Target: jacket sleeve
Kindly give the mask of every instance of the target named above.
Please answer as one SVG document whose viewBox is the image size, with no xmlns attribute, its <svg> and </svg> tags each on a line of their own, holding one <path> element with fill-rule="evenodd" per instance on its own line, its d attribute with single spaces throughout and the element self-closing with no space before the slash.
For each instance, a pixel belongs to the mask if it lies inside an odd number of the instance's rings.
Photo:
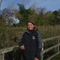
<svg viewBox="0 0 60 60">
<path fill-rule="evenodd" d="M 35 57 L 39 59 L 40 59 L 40 55 L 42 48 L 42 41 L 40 33 L 37 31 L 38 35 L 38 44 L 37 48 L 36 55 Z"/>
<path fill-rule="evenodd" d="M 22 37 L 23 38 L 21 38 L 19 43 L 17 44 L 20 46 L 22 46 L 24 43 L 24 33 Z"/>
</svg>

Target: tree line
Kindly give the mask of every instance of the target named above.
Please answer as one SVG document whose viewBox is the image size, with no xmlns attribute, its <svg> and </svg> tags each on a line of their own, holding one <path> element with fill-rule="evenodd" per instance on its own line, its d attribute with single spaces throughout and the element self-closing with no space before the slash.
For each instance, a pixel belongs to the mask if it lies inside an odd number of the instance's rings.
<svg viewBox="0 0 60 60">
<path fill-rule="evenodd" d="M 23 4 L 18 4 L 19 8 L 19 10 L 15 8 L 8 7 L 3 9 L 2 12 L 2 14 L 0 14 L 0 25 L 7 25 L 5 24 L 10 25 L 11 24 L 21 26 L 19 25 L 23 25 L 29 20 L 31 20 L 35 22 L 37 26 L 38 25 L 60 25 L 60 9 L 53 11 L 46 11 L 46 10 L 45 6 L 44 8 L 39 7 L 41 8 L 36 8 L 35 5 L 33 5 L 29 8 L 27 10 Z M 17 25 L 16 22 L 16 17 L 19 21 L 19 22 Z M 14 21 L 14 19 L 15 19 L 15 20 Z"/>
</svg>

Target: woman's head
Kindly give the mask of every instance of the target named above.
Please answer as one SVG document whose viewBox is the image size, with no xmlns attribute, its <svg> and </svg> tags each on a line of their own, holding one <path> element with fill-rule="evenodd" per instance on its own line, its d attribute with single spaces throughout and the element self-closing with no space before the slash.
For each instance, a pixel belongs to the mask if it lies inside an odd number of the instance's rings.
<svg viewBox="0 0 60 60">
<path fill-rule="evenodd" d="M 27 30 L 36 30 L 36 27 L 34 22 L 32 21 L 28 21 L 27 24 Z"/>
</svg>

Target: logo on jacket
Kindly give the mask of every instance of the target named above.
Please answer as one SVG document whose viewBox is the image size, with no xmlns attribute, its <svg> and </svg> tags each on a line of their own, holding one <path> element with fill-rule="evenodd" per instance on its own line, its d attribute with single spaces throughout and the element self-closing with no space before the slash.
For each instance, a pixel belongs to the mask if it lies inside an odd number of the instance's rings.
<svg viewBox="0 0 60 60">
<path fill-rule="evenodd" d="M 35 39 L 35 36 L 32 36 L 32 39 Z"/>
</svg>

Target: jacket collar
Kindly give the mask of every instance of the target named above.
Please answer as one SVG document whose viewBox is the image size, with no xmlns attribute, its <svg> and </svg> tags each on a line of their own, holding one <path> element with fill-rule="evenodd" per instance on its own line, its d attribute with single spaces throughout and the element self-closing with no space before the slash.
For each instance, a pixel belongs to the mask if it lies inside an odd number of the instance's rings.
<svg viewBox="0 0 60 60">
<path fill-rule="evenodd" d="M 34 32 L 34 30 L 30 30 L 26 31 L 28 34 L 30 34 Z"/>
</svg>

